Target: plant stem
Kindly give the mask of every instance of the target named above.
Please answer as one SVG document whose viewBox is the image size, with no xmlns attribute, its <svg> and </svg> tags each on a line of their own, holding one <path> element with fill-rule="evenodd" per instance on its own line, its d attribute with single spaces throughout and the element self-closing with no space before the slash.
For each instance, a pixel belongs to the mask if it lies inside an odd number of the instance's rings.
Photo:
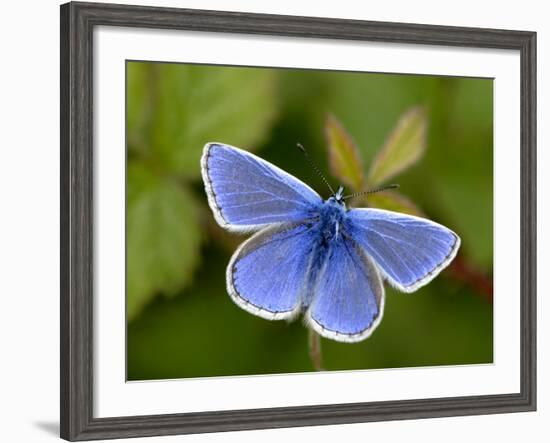
<svg viewBox="0 0 550 443">
<path fill-rule="evenodd" d="M 309 354 L 313 367 L 316 371 L 320 371 L 324 370 L 322 363 L 321 338 L 312 328 L 308 328 L 309 338 L 308 336 L 309 350 Z"/>
<path fill-rule="evenodd" d="M 482 272 L 476 270 L 475 266 L 474 266 L 469 263 L 459 254 L 450 266 L 451 276 L 458 280 L 467 284 L 488 301 L 492 303 L 493 301 L 493 282 L 492 277 L 488 276 Z"/>
</svg>

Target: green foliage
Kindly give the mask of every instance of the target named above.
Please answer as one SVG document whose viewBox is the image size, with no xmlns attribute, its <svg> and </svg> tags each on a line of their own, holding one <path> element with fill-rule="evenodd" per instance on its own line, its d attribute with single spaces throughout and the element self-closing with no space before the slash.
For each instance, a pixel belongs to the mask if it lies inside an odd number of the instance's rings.
<svg viewBox="0 0 550 443">
<path fill-rule="evenodd" d="M 163 64 L 141 64 L 131 63 L 128 72 L 128 87 L 137 92 L 129 105 L 129 139 L 134 140 L 132 130 L 146 130 L 146 145 L 149 155 L 154 158 L 155 164 L 164 170 L 178 174 L 183 177 L 198 178 L 200 172 L 197 167 L 203 147 L 207 142 L 218 141 L 252 149 L 265 138 L 266 132 L 276 114 L 276 105 L 274 85 L 274 71 L 265 69 L 251 69 L 245 70 L 227 67 L 219 69 L 193 65 Z"/>
<path fill-rule="evenodd" d="M 140 164 L 131 164 L 128 171 L 127 218 L 127 312 L 129 319 L 133 319 L 153 295 L 159 293 L 174 295 L 188 284 L 200 260 L 199 248 L 202 235 L 199 223 L 195 200 L 187 190 L 169 178 L 158 177 Z"/>
<path fill-rule="evenodd" d="M 127 69 L 128 206 L 127 211 L 127 306 L 129 319 L 134 319 L 156 294 L 174 295 L 189 284 L 200 261 L 200 246 L 203 235 L 198 219 L 202 209 L 190 189 L 191 181 L 200 178 L 199 160 L 205 143 L 217 140 L 243 147 L 253 148 L 264 139 L 277 111 L 273 70 L 257 69 L 242 70 L 228 67 L 216 68 L 190 65 L 128 62 Z"/>
<path fill-rule="evenodd" d="M 390 134 L 385 144 L 378 152 L 372 163 L 368 176 L 368 182 L 373 186 L 380 185 L 404 170 L 418 161 L 424 152 L 426 147 L 426 139 L 427 121 L 426 114 L 423 108 L 419 107 L 415 107 L 404 114 L 399 120 L 396 126 Z"/>
<path fill-rule="evenodd" d="M 318 105 L 325 113 L 329 112 L 337 116 L 341 122 L 345 123 L 346 130 L 352 135 L 358 146 L 366 165 L 372 164 L 373 158 L 386 141 L 402 115 L 411 108 L 421 106 L 432 114 L 434 102 L 439 99 L 443 91 L 444 84 L 441 78 L 428 76 L 412 76 L 406 75 L 350 73 L 345 72 L 336 74 L 330 73 L 324 73 L 327 90 L 325 98 L 319 93 L 320 99 L 324 102 Z"/>
<path fill-rule="evenodd" d="M 331 173 L 353 189 L 363 189 L 364 173 L 362 160 L 356 145 L 350 136 L 334 116 L 329 115 L 326 122 L 325 127 L 328 147 L 329 163 Z"/>
<path fill-rule="evenodd" d="M 411 109 L 402 116 L 390 134 L 385 144 L 378 152 L 371 166 L 367 180 L 365 176 L 362 158 L 358 147 L 342 125 L 332 114 L 328 117 L 325 126 L 329 164 L 333 175 L 348 185 L 354 193 L 371 190 L 380 185 L 385 181 L 406 169 L 419 160 L 425 149 L 425 132 L 427 124 L 425 113 L 421 108 L 416 107 Z M 381 193 L 359 196 L 354 199 L 355 205 L 366 205 L 384 209 L 416 215 L 422 215 L 422 211 L 408 198 L 395 191 L 386 191 Z"/>
<path fill-rule="evenodd" d="M 421 208 L 424 215 L 455 230 L 463 238 L 459 259 L 471 270 L 490 283 L 492 270 L 492 120 L 492 79 L 481 79 L 280 69 L 260 69 L 142 63 L 128 63 L 128 211 L 128 341 L 127 364 L 129 380 L 300 372 L 312 370 L 307 347 L 307 332 L 300 320 L 292 323 L 265 320 L 248 314 L 232 302 L 225 289 L 225 267 L 242 238 L 218 228 L 207 205 L 200 176 L 199 159 L 205 141 L 219 141 L 251 150 L 307 183 L 327 198 L 327 188 L 294 147 L 300 141 L 324 171 L 331 170 L 330 181 L 345 184 L 348 192 L 364 190 L 391 180 L 400 184 L 400 191 L 387 191 L 350 201 L 351 206 L 371 206 L 418 214 Z M 324 365 L 329 369 L 357 369 L 486 363 L 493 362 L 492 304 L 454 268 L 445 271 L 430 284 L 407 296 L 388 287 L 384 319 L 371 338 L 355 345 L 322 339 Z M 174 295 L 170 297 L 153 297 L 157 294 Z"/>
<path fill-rule="evenodd" d="M 392 211 L 404 213 L 417 216 L 426 216 L 419 207 L 408 198 L 402 194 L 391 190 L 390 190 L 369 195 L 363 200 L 367 205 L 376 208 L 384 209 Z"/>
</svg>

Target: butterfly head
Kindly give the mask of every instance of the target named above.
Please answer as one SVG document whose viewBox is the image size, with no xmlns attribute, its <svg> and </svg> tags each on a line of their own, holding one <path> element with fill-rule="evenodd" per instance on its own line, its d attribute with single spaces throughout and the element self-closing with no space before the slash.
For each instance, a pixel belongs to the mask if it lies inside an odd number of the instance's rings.
<svg viewBox="0 0 550 443">
<path fill-rule="evenodd" d="M 343 193 L 344 191 L 343 185 L 338 188 L 338 190 L 326 201 L 336 206 L 340 207 L 345 208 L 345 201 Z"/>
<path fill-rule="evenodd" d="M 344 195 L 343 197 L 344 187 L 340 185 L 337 191 L 333 196 L 335 201 L 340 204 L 343 205 L 344 205 Z"/>
</svg>

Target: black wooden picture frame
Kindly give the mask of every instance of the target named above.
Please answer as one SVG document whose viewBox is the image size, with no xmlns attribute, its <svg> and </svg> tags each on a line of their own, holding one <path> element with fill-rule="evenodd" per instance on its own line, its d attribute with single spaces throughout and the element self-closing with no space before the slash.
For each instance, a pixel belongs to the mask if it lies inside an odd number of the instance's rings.
<svg viewBox="0 0 550 443">
<path fill-rule="evenodd" d="M 531 32 L 304 17 L 85 3 L 69 3 L 61 6 L 61 109 L 60 122 L 61 144 L 61 344 L 61 437 L 71 441 L 82 440 L 242 430 L 465 415 L 531 411 L 536 409 L 536 33 Z M 225 32 L 311 38 L 356 40 L 518 50 L 521 58 L 521 269 L 521 362 L 521 393 L 492 395 L 244 410 L 100 418 L 93 417 L 93 214 L 93 90 L 93 29 L 99 25 L 108 26 Z"/>
</svg>

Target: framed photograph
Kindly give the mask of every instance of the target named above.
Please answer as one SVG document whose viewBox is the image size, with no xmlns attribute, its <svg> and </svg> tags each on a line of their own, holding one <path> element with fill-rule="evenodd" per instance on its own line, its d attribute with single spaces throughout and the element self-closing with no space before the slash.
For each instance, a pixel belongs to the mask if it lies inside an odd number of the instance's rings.
<svg viewBox="0 0 550 443">
<path fill-rule="evenodd" d="M 61 6 L 61 437 L 70 441 L 528 411 L 536 409 L 536 36 L 533 32 L 70 2 Z"/>
</svg>

